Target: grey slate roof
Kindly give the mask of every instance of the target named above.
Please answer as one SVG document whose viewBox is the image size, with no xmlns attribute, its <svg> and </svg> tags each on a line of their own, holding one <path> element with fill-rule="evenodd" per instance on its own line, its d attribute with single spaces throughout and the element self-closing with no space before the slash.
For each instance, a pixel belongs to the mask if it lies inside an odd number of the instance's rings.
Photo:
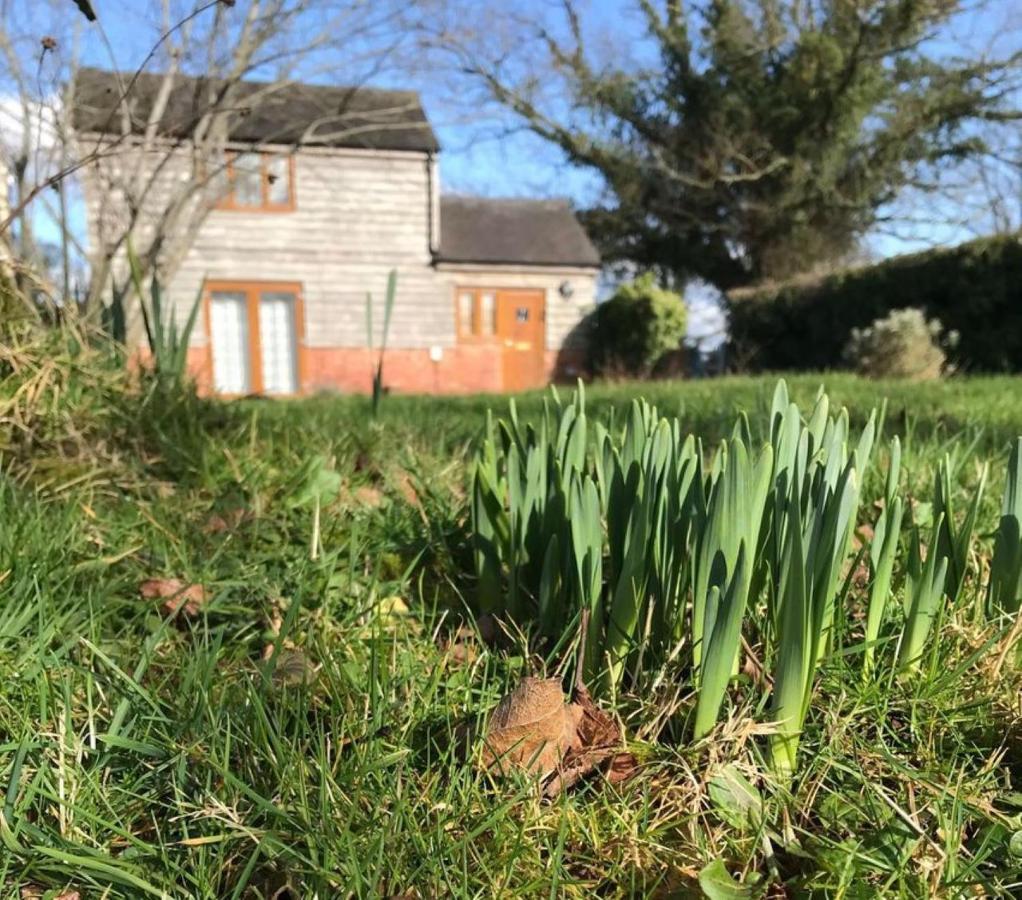
<svg viewBox="0 0 1022 900">
<path fill-rule="evenodd" d="M 567 201 L 447 196 L 440 200 L 440 246 L 436 258 L 442 262 L 599 267 L 600 257 Z"/>
<path fill-rule="evenodd" d="M 361 87 L 337 87 L 291 83 L 279 87 L 266 94 L 269 82 L 245 81 L 238 85 L 240 100 L 232 105 L 230 139 L 240 142 L 293 144 L 389 150 L 437 151 L 440 147 L 425 115 L 418 93 Z M 121 133 L 120 85 L 129 85 L 133 75 L 82 67 L 75 76 L 73 104 L 73 126 L 78 132 Z M 220 82 L 178 75 L 159 129 L 166 137 L 185 138 L 210 105 L 209 94 Z M 132 131 L 141 134 L 164 78 L 163 74 L 141 73 L 129 91 Z"/>
</svg>

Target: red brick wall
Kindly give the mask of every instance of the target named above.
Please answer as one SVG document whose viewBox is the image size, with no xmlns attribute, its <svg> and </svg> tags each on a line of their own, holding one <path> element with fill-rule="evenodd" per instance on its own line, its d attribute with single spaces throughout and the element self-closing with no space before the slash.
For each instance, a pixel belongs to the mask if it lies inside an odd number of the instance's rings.
<svg viewBox="0 0 1022 900">
<path fill-rule="evenodd" d="M 499 347 L 480 345 L 461 345 L 444 348 L 441 361 L 431 361 L 428 349 L 389 349 L 384 353 L 383 380 L 386 388 L 397 393 L 460 394 L 503 391 L 502 358 Z M 330 348 L 308 347 L 303 354 L 302 392 L 337 391 L 344 393 L 370 393 L 378 354 L 363 348 Z M 547 380 L 573 382 L 584 370 L 585 354 L 579 350 L 549 351 L 544 354 Z M 207 348 L 189 348 L 188 368 L 198 383 L 200 392 L 207 393 L 212 390 L 212 378 Z"/>
<path fill-rule="evenodd" d="M 195 379 L 200 393 L 204 394 L 212 393 L 212 376 L 211 361 L 207 347 L 189 347 L 187 357 L 187 366 L 189 371 Z"/>
<path fill-rule="evenodd" d="M 398 393 L 453 394 L 500 391 L 502 376 L 500 355 L 491 348 L 467 345 L 444 349 L 441 360 L 432 362 L 428 349 L 388 349 L 383 355 L 383 381 L 386 388 Z M 362 348 L 307 348 L 305 356 L 304 386 L 307 393 L 322 390 L 337 390 L 343 392 L 370 393 L 372 386 L 372 378 L 380 354 Z"/>
<path fill-rule="evenodd" d="M 205 394 L 212 392 L 212 374 L 210 358 L 206 347 L 189 347 L 187 353 L 186 368 L 190 375 L 195 379 L 200 393 Z M 128 356 L 128 368 L 133 371 L 151 366 L 152 355 L 147 347 L 139 346 Z"/>
</svg>

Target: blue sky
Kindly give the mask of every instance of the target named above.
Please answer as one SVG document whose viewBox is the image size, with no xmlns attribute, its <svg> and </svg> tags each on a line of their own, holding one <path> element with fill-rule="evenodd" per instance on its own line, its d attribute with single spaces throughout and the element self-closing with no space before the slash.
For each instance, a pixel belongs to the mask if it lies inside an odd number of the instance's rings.
<svg viewBox="0 0 1022 900">
<path fill-rule="evenodd" d="M 558 150 L 525 133 L 507 133 L 513 122 L 506 115 L 501 122 L 459 103 L 458 85 L 447 78 L 437 87 L 438 80 L 426 70 L 419 73 L 385 73 L 375 81 L 388 85 L 419 89 L 434 127 L 444 147 L 442 158 L 442 181 L 450 190 L 497 195 L 568 195 L 581 204 L 596 198 L 600 181 L 591 174 L 568 168 Z M 1022 49 L 1022 3 L 1011 0 L 965 0 L 966 9 L 982 4 L 980 11 L 961 16 L 953 39 L 937 45 L 941 53 L 953 54 L 962 49 L 992 48 L 1000 52 Z M 158 20 L 159 0 L 93 0 L 120 68 L 129 69 L 139 64 L 150 46 L 154 20 Z M 649 52 L 649 44 L 643 41 L 642 20 L 632 0 L 576 0 L 584 13 L 584 30 L 595 40 L 610 35 L 622 54 L 641 57 Z M 111 53 L 93 30 L 85 30 L 82 45 L 83 59 L 94 64 L 109 65 Z M 911 247 L 919 241 L 900 241 L 887 235 L 875 235 L 869 246 L 882 256 Z M 550 0 L 520 0 L 512 7 L 521 17 L 541 16 L 552 7 Z M 922 242 L 938 238 L 942 243 L 970 236 L 954 227 L 933 226 L 929 234 L 924 228 Z M 343 78 L 343 66 L 334 67 L 331 59 L 330 68 Z M 485 10 L 487 0 L 479 0 L 476 9 Z"/>
<path fill-rule="evenodd" d="M 387 73 L 373 80 L 378 84 L 418 89 L 444 149 L 441 156 L 441 179 L 446 191 L 511 196 L 567 196 L 582 206 L 599 196 L 600 182 L 593 174 L 567 166 L 559 151 L 527 132 L 513 129 L 513 119 L 485 114 L 459 96 L 458 82 L 442 81 L 424 69 L 417 73 Z M 93 27 L 84 27 L 80 33 L 81 59 L 89 64 L 132 70 L 142 62 L 151 45 L 160 6 L 159 0 L 93 0 L 109 42 Z M 950 55 L 961 49 L 993 46 L 1000 51 L 1021 46 L 1014 25 L 1022 25 L 1022 5 L 1010 0 L 988 2 L 983 13 L 963 15 L 954 41 L 944 41 L 939 50 Z M 642 40 L 641 21 L 630 0 L 579 0 L 586 14 L 583 27 L 593 36 L 609 36 L 621 53 L 640 57 L 650 49 Z M 917 198 L 925 217 L 938 220 L 919 227 L 911 238 L 877 233 L 866 242 L 873 255 L 886 256 L 938 242 L 953 243 L 972 236 L 967 229 L 951 221 L 950 215 L 940 224 L 943 213 L 932 198 Z M 549 0 L 519 0 L 514 9 L 522 15 L 540 14 L 551 7 Z M 317 74 L 316 80 L 346 80 L 345 66 L 335 67 L 330 59 L 333 79 Z M 19 15 L 33 17 L 33 7 L 25 7 Z"/>
<path fill-rule="evenodd" d="M 600 182 L 593 174 L 568 167 L 558 150 L 524 131 L 508 132 L 515 122 L 506 116 L 500 121 L 459 104 L 449 80 L 442 88 L 428 71 L 417 74 L 386 74 L 375 80 L 389 86 L 405 86 L 418 89 L 443 146 L 440 175 L 446 189 L 466 193 L 520 196 L 566 195 L 582 205 L 598 197 Z M 110 43 L 105 45 L 93 28 L 83 31 L 81 47 L 84 62 L 109 67 L 112 51 L 118 67 L 127 71 L 140 64 L 150 45 L 155 15 L 158 19 L 159 0 L 93 0 Z M 586 31 L 597 36 L 610 32 L 626 53 L 643 54 L 641 20 L 630 0 L 580 0 Z M 1022 5 L 1010 0 L 998 0 L 985 4 L 983 13 L 963 16 L 955 38 L 975 48 L 999 39 L 999 50 L 1020 46 L 1017 35 L 1009 35 L 1007 26 L 1017 5 L 1018 24 L 1022 26 Z M 869 244 L 878 255 L 889 255 L 935 239 L 945 243 L 970 236 L 954 226 L 923 228 L 920 241 L 899 240 L 887 235 L 876 235 Z M 518 13 L 539 15 L 550 8 L 549 0 L 519 0 L 515 7 Z M 959 48 L 949 40 L 941 50 L 953 53 Z M 344 79 L 343 66 L 338 77 Z"/>
<path fill-rule="evenodd" d="M 385 71 L 370 82 L 379 86 L 418 89 L 443 149 L 441 159 L 443 185 L 452 191 L 499 196 L 568 196 L 580 203 L 594 197 L 599 183 L 593 175 L 567 167 L 558 151 L 527 132 L 507 133 L 509 118 L 498 121 L 488 115 L 481 119 L 474 110 L 460 106 L 448 82 L 439 88 L 433 75 Z M 159 0 L 92 0 L 109 39 L 109 47 L 87 28 L 83 35 L 82 60 L 87 64 L 110 68 L 112 48 L 117 67 L 127 72 L 140 65 L 148 51 L 153 24 L 153 10 L 159 10 Z M 589 5 L 598 21 L 605 21 L 620 4 L 613 0 L 597 0 Z M 330 81 L 316 61 L 314 81 Z M 545 0 L 525 0 L 521 8 L 539 7 Z M 346 74 L 342 65 L 336 79 L 343 84 Z"/>
</svg>

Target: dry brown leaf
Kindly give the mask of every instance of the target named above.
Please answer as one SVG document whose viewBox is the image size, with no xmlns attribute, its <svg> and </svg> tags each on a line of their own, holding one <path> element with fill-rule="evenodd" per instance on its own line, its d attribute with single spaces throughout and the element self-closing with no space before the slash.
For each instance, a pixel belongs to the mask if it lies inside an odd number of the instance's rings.
<svg viewBox="0 0 1022 900">
<path fill-rule="evenodd" d="M 384 495 L 379 489 L 371 486 L 360 486 L 354 490 L 354 498 L 361 504 L 373 508 L 378 508 L 384 503 Z"/>
<path fill-rule="evenodd" d="M 619 784 L 631 778 L 638 771 L 639 765 L 637 758 L 628 751 L 615 754 L 603 774 L 610 784 Z"/>
<path fill-rule="evenodd" d="M 478 618 L 476 623 L 480 638 L 488 646 L 494 646 L 497 642 L 500 632 L 495 615 L 488 613 L 482 615 Z"/>
<path fill-rule="evenodd" d="M 741 643 L 744 654 L 741 672 L 755 684 L 761 686 L 772 686 L 772 681 L 767 673 L 764 665 L 756 651 L 743 637 Z"/>
<path fill-rule="evenodd" d="M 48 889 L 41 886 L 33 884 L 29 884 L 20 887 L 20 896 L 21 900 L 36 900 L 43 897 Z M 67 889 L 53 896 L 53 900 L 80 900 L 81 895 L 77 890 L 71 889 Z"/>
<path fill-rule="evenodd" d="M 411 505 L 421 509 L 422 505 L 418 492 L 411 477 L 407 472 L 401 471 L 396 478 L 396 485 L 399 492 L 405 501 Z"/>
<path fill-rule="evenodd" d="M 251 517 L 249 511 L 242 508 L 226 510 L 223 514 L 214 514 L 209 517 L 203 529 L 206 534 L 219 534 L 237 528 Z"/>
<path fill-rule="evenodd" d="M 203 529 L 204 533 L 209 534 L 218 534 L 227 531 L 230 527 L 224 517 L 214 514 L 207 521 Z"/>
<path fill-rule="evenodd" d="M 874 528 L 868 523 L 863 523 L 858 526 L 853 533 L 852 547 L 853 552 L 857 552 L 865 545 L 871 545 L 874 539 Z"/>
<path fill-rule="evenodd" d="M 622 730 L 615 719 L 596 705 L 583 685 L 576 687 L 573 701 L 568 703 L 558 679 L 526 678 L 498 704 L 491 717 L 485 740 L 484 761 L 486 767 L 519 768 L 540 776 L 543 781 L 543 794 L 550 799 L 592 773 L 599 772 L 612 783 L 620 783 L 632 776 L 639 767 L 635 757 L 625 751 Z"/>
<path fill-rule="evenodd" d="M 503 639 L 507 637 L 506 632 L 502 631 L 498 620 L 491 614 L 480 615 L 475 621 L 475 627 L 469 624 L 462 624 L 454 633 L 441 636 L 438 642 L 440 649 L 448 653 L 450 661 L 456 664 L 470 664 L 478 658 L 483 646 L 492 648 L 504 642 Z"/>
<path fill-rule="evenodd" d="M 203 585 L 195 584 L 188 585 L 179 579 L 173 578 L 166 579 L 154 578 L 141 582 L 140 593 L 144 599 L 160 599 L 164 601 L 160 606 L 165 615 L 172 615 L 180 610 L 183 615 L 190 617 L 198 615 L 208 600 L 208 593 Z"/>
<path fill-rule="evenodd" d="M 441 641 L 441 648 L 446 651 L 451 662 L 458 664 L 470 664 L 478 658 L 479 652 L 475 631 L 470 626 L 461 626 L 453 635 Z"/>
<path fill-rule="evenodd" d="M 623 734 L 617 721 L 595 704 L 584 685 L 578 685 L 575 690 L 572 707 L 578 710 L 577 744 L 565 754 L 558 768 L 547 779 L 543 789 L 544 796 L 551 798 L 593 772 L 599 771 L 612 783 L 620 783 L 631 777 L 639 766 L 633 754 L 623 751 Z"/>
<path fill-rule="evenodd" d="M 309 684 L 315 679 L 317 671 L 316 667 L 306 655 L 299 649 L 282 649 L 274 667 L 272 675 L 272 682 L 277 688 L 296 687 Z"/>
<path fill-rule="evenodd" d="M 579 747 L 578 727 L 582 712 L 578 707 L 567 704 L 559 679 L 546 679 L 527 677 L 509 694 L 503 698 L 492 713 L 485 737 L 483 759 L 485 766 L 503 771 L 518 768 L 545 777 L 556 770 L 561 760 L 571 749 Z"/>
</svg>

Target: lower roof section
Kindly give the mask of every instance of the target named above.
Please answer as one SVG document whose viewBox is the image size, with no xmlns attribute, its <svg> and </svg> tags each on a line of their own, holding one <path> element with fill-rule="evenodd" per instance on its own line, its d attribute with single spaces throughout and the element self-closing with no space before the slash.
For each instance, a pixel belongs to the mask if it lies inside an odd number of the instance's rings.
<svg viewBox="0 0 1022 900">
<path fill-rule="evenodd" d="M 468 197 L 453 195 L 440 198 L 440 244 L 436 256 L 437 262 L 506 265 L 595 268 L 600 266 L 600 256 L 566 200 L 548 200 Z"/>
</svg>

